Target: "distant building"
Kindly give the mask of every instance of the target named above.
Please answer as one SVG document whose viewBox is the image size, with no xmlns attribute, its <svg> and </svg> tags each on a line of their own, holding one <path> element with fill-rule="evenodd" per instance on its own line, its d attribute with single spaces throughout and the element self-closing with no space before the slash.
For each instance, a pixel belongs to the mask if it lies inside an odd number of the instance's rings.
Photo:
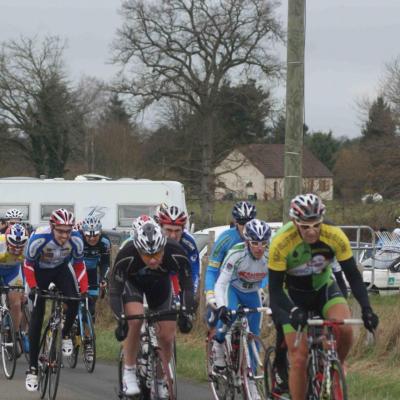
<svg viewBox="0 0 400 400">
<path fill-rule="evenodd" d="M 231 152 L 215 169 L 217 184 L 215 192 L 216 199 L 225 199 L 244 198 L 264 200 L 283 199 L 284 181 L 284 144 L 252 144 L 239 147 Z M 303 192 L 313 192 L 319 194 L 324 200 L 331 200 L 333 196 L 333 173 L 311 153 L 308 149 L 303 147 Z"/>
</svg>

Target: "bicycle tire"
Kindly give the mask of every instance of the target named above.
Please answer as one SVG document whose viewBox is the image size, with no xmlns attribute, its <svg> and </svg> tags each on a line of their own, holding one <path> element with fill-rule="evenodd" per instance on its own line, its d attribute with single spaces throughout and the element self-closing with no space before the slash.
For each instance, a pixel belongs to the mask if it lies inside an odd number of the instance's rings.
<svg viewBox="0 0 400 400">
<path fill-rule="evenodd" d="M 24 353 L 25 358 L 29 365 L 29 348 L 28 351 L 25 351 L 22 332 L 26 332 L 24 333 L 26 336 L 29 331 L 30 322 L 31 318 L 31 312 L 29 306 L 28 301 L 24 302 L 21 307 L 22 309 L 22 316 L 24 320 L 25 318 L 26 324 L 24 329 L 22 329 L 20 325 L 20 327 L 19 332 L 20 330 L 20 335 L 22 352 Z"/>
<path fill-rule="evenodd" d="M 83 346 L 82 350 L 83 354 L 83 359 L 86 369 L 89 373 L 93 373 L 95 368 L 96 360 L 96 344 L 94 327 L 93 323 L 92 318 L 89 312 L 84 312 L 82 320 L 83 327 L 83 331 L 85 336 L 82 340 Z M 92 353 L 91 356 L 91 360 L 88 356 L 88 345 L 90 345 Z"/>
<path fill-rule="evenodd" d="M 347 393 L 347 387 L 343 370 L 341 365 L 338 360 L 331 360 L 329 369 L 330 377 L 330 382 L 331 384 L 329 389 L 330 399 L 333 400 L 348 400 Z"/>
<path fill-rule="evenodd" d="M 16 342 L 15 331 L 10 311 L 7 309 L 3 309 L 2 314 L 2 320 L 0 332 L 0 340 L 1 348 L 2 364 L 4 373 L 7 379 L 12 379 L 14 375 L 16 367 L 16 359 L 17 355 Z"/>
<path fill-rule="evenodd" d="M 71 355 L 67 357 L 67 361 L 70 368 L 75 368 L 77 364 L 79 352 L 80 344 L 80 336 L 75 321 L 71 329 L 71 333 L 70 334 L 73 345 L 73 350 Z"/>
<path fill-rule="evenodd" d="M 176 369 L 176 365 L 174 353 L 172 353 L 170 361 L 168 365 L 168 369 L 166 372 L 166 377 L 170 396 L 170 400 L 176 400 L 177 398 L 177 388 Z"/>
<path fill-rule="evenodd" d="M 276 350 L 275 346 L 269 346 L 266 352 L 264 362 L 265 367 L 264 372 L 264 378 L 266 394 L 266 399 L 273 399 L 273 392 L 276 385 L 275 372 L 273 366 L 276 354 Z"/>
<path fill-rule="evenodd" d="M 307 395 L 306 400 L 319 400 L 320 398 L 322 386 L 323 376 L 323 370 L 321 370 L 321 366 L 322 362 L 318 359 L 322 356 L 317 349 L 313 349 L 309 357 L 307 364 Z"/>
<path fill-rule="evenodd" d="M 219 372 L 214 370 L 213 353 L 213 347 L 214 339 L 209 336 L 206 341 L 206 369 L 208 380 L 214 400 L 234 400 L 235 396 L 234 386 L 227 368 L 223 371 Z M 224 377 L 223 373 L 227 374 Z"/>
<path fill-rule="evenodd" d="M 39 349 L 38 366 L 38 379 L 40 399 L 42 399 L 45 397 L 48 381 L 48 375 L 49 371 L 48 364 L 48 358 L 49 350 L 48 346 L 50 343 L 48 339 L 49 335 L 49 327 L 47 326 L 42 336 Z"/>
<path fill-rule="evenodd" d="M 48 390 L 48 396 L 49 400 L 54 400 L 56 399 L 60 376 L 61 369 L 62 355 L 62 337 L 61 324 L 58 324 L 56 328 L 52 332 L 52 337 L 49 355 Z"/>
</svg>

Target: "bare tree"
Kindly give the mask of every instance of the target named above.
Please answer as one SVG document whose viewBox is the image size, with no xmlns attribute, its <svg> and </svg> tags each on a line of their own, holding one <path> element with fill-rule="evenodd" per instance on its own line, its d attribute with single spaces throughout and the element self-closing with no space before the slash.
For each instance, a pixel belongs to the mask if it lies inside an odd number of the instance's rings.
<svg viewBox="0 0 400 400">
<path fill-rule="evenodd" d="M 62 176 L 65 171 L 65 165 L 71 154 L 73 144 L 77 142 L 76 138 L 82 133 L 82 117 L 78 110 L 75 94 L 70 88 L 64 72 L 64 66 L 62 58 L 64 47 L 58 37 L 48 36 L 40 44 L 37 38 L 27 38 L 23 37 L 19 40 L 12 40 L 3 44 L 0 54 L 0 122 L 7 127 L 6 133 L 1 139 L 17 148 L 27 161 L 33 164 L 37 175 L 44 174 L 51 176 Z"/>
<path fill-rule="evenodd" d="M 174 99 L 187 104 L 196 118 L 196 141 L 201 150 L 201 169 L 196 172 L 199 176 L 202 223 L 209 223 L 213 203 L 215 156 L 214 141 L 220 129 L 216 116 L 217 94 L 223 82 L 231 77 L 257 77 L 269 78 L 278 76 L 282 65 L 272 56 L 273 44 L 282 39 L 281 27 L 274 15 L 275 2 L 266 0 L 173 0 L 155 1 L 125 0 L 122 5 L 123 26 L 118 32 L 118 37 L 114 44 L 115 50 L 115 62 L 121 64 L 125 69 L 115 90 L 135 96 L 136 111 L 141 111 L 163 99 Z"/>
</svg>

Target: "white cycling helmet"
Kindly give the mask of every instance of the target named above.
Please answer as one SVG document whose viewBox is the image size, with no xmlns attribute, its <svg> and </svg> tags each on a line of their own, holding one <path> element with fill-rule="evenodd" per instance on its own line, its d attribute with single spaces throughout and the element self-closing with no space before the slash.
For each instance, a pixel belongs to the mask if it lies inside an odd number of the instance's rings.
<svg viewBox="0 0 400 400">
<path fill-rule="evenodd" d="M 151 255 L 160 252 L 164 248 L 167 241 L 166 237 L 163 233 L 161 228 L 154 220 L 147 222 L 135 230 L 133 240 L 134 244 L 138 251 L 142 253 Z"/>
<path fill-rule="evenodd" d="M 17 219 L 22 220 L 23 216 L 23 214 L 20 210 L 13 208 L 7 210 L 5 216 L 6 219 Z"/>
<path fill-rule="evenodd" d="M 102 229 L 102 225 L 100 220 L 98 217 L 94 216 L 88 216 L 83 220 L 81 225 L 81 229 L 84 234 L 84 235 L 91 236 L 95 236 L 100 234 Z"/>
<path fill-rule="evenodd" d="M 289 212 L 290 217 L 297 221 L 306 221 L 321 220 L 325 212 L 325 206 L 317 195 L 310 193 L 309 194 L 299 195 L 292 199 Z"/>
<path fill-rule="evenodd" d="M 28 239 L 28 234 L 27 236 L 26 229 L 20 224 L 15 224 L 13 225 L 8 227 L 5 233 L 6 240 L 8 245 L 14 247 L 21 248 L 19 247 L 24 247 Z"/>
</svg>

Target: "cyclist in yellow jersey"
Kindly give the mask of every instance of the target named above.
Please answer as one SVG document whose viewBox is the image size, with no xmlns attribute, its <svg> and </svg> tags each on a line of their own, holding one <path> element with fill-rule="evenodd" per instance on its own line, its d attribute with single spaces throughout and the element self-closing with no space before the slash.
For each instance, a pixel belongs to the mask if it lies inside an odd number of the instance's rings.
<svg viewBox="0 0 400 400">
<path fill-rule="evenodd" d="M 369 302 L 367 291 L 356 265 L 348 239 L 340 228 L 323 222 L 325 207 L 320 198 L 313 194 L 297 195 L 291 202 L 289 214 L 292 220 L 281 228 L 274 237 L 271 243 L 269 257 L 269 278 L 270 302 L 275 322 L 282 325 L 287 345 L 290 365 L 289 386 L 292 400 L 304 400 L 306 395 L 306 381 L 307 346 L 304 334 L 299 345 L 295 347 L 296 331 L 305 327 L 308 311 L 314 311 L 325 318 L 342 319 L 351 317 L 350 309 L 332 274 L 331 265 L 335 257 L 340 265 L 349 283 L 354 296 L 361 306 L 363 322 L 366 328 L 372 332 L 376 329 L 379 321 L 377 315 L 373 312 Z M 350 326 L 342 326 L 337 337 L 339 358 L 343 364 L 352 344 L 352 330 Z"/>
<path fill-rule="evenodd" d="M 0 235 L 0 281 L 5 285 L 24 287 L 24 283 L 22 271 L 22 263 L 24 258 L 23 253 L 25 245 L 28 239 L 25 229 L 21 224 L 13 224 L 8 227 L 5 233 Z M 10 291 L 8 295 L 10 310 L 14 325 L 18 329 L 22 318 L 21 305 L 24 294 L 16 291 Z"/>
</svg>

